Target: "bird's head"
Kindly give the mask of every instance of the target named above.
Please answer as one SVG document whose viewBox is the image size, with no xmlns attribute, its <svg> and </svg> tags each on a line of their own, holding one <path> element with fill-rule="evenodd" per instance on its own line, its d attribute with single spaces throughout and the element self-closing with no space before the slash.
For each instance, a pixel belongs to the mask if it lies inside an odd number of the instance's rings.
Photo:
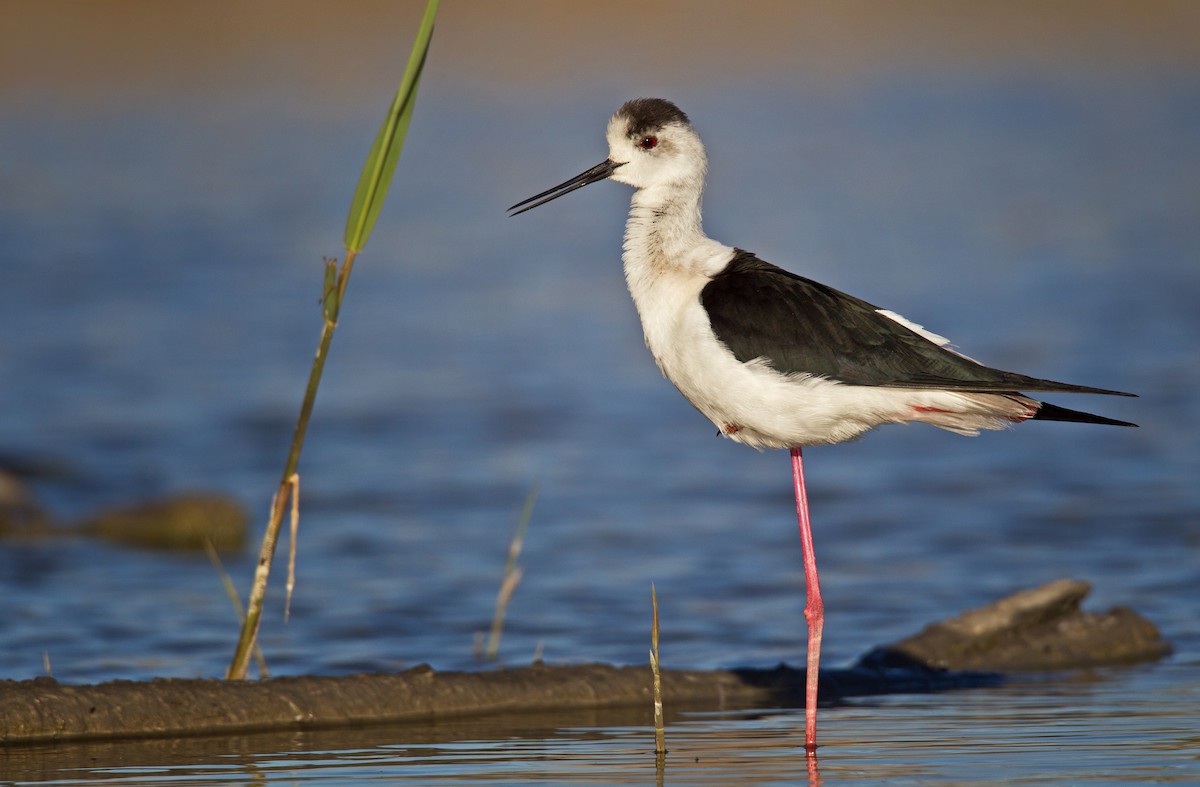
<svg viewBox="0 0 1200 787">
<path fill-rule="evenodd" d="M 705 151 L 687 116 L 675 105 L 663 99 L 643 98 L 626 102 L 610 119 L 606 135 L 609 146 L 609 160 L 616 166 L 611 179 L 641 189 L 686 185 L 703 181 L 707 167 Z"/>
<path fill-rule="evenodd" d="M 524 212 L 584 186 L 609 178 L 632 186 L 641 191 L 690 189 L 697 193 L 701 190 L 708 165 L 704 149 L 686 114 L 671 102 L 656 98 L 639 98 L 627 102 L 615 112 L 608 124 L 606 136 L 609 147 L 609 158 L 602 163 L 567 181 L 511 207 L 512 215 Z"/>
</svg>

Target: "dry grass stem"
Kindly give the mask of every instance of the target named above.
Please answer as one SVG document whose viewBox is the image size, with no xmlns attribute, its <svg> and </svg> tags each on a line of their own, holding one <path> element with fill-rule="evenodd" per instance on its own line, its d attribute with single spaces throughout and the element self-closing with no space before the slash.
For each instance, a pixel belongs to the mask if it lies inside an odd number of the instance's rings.
<svg viewBox="0 0 1200 787">
<path fill-rule="evenodd" d="M 232 579 L 224 567 L 217 550 L 210 539 L 206 538 L 204 542 L 204 548 L 216 572 L 240 622 L 244 623 L 245 613 L 237 590 Z M 256 642 L 252 651 L 262 679 L 267 678 L 269 674 L 264 654 Z"/>
<path fill-rule="evenodd" d="M 491 661 L 497 658 L 504 620 L 507 606 L 523 574 L 523 569 L 517 563 L 532 515 L 538 492 L 538 486 L 535 482 L 526 498 L 516 531 L 509 547 L 503 576 L 497 596 L 496 605 L 486 651 L 486 658 Z"/>
<path fill-rule="evenodd" d="M 656 753 L 661 756 L 666 754 L 661 676 L 659 662 L 659 616 L 657 599 L 655 587 L 652 582 L 652 648 L 650 652 L 650 661 L 653 677 L 655 739 Z"/>
<path fill-rule="evenodd" d="M 290 619 L 290 604 L 295 584 L 295 574 L 299 513 L 298 499 L 300 478 L 298 473 L 293 473 L 289 479 L 291 502 L 290 536 L 288 574 L 286 586 L 284 617 L 285 623 Z"/>
</svg>

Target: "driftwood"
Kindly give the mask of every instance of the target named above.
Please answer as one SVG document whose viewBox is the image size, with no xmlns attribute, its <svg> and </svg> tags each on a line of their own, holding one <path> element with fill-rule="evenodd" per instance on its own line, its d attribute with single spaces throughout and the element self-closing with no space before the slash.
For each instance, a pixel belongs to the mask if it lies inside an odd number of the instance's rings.
<svg viewBox="0 0 1200 787">
<path fill-rule="evenodd" d="M 287 677 L 245 682 L 173 679 L 71 686 L 47 678 L 0 682 L 0 744 L 134 737 L 169 737 L 450 719 L 485 714 L 564 711 L 650 705 L 650 667 L 616 667 L 607 665 L 535 666 L 479 672 L 438 672 L 423 666 L 399 673 L 334 677 Z M 855 695 L 937 691 L 999 684 L 1004 670 L 1053 670 L 1158 659 L 1170 650 L 1152 625 L 1129 610 L 1117 609 L 1104 614 L 1083 613 L 1078 605 L 1090 588 L 1085 583 L 1061 580 L 926 628 L 921 634 L 871 652 L 850 669 L 821 672 L 821 702 Z M 803 703 L 804 670 L 780 668 L 703 671 L 663 670 L 662 677 L 665 703 L 713 708 L 787 706 Z"/>
<path fill-rule="evenodd" d="M 1116 607 L 1105 613 L 1085 613 L 1079 606 L 1092 587 L 1084 581 L 1062 579 L 1038 588 L 1019 592 L 992 604 L 931 625 L 918 634 L 867 655 L 864 661 L 883 665 L 896 658 L 947 670 L 1048 671 L 1134 663 L 1159 658 L 1171 651 L 1154 626 L 1128 607 Z"/>
</svg>

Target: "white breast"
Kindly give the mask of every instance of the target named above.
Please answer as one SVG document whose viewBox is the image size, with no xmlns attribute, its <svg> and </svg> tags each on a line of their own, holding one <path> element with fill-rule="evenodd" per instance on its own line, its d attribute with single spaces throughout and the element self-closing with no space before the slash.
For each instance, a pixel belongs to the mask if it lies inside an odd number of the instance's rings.
<svg viewBox="0 0 1200 787">
<path fill-rule="evenodd" d="M 860 419 L 846 417 L 858 388 L 803 375 L 782 375 L 763 362 L 740 363 L 714 334 L 701 301 L 701 292 L 710 277 L 694 272 L 695 268 L 655 264 L 651 259 L 626 264 L 627 281 L 642 322 L 646 343 L 662 372 L 688 400 L 730 438 L 757 448 L 778 448 L 846 441 L 880 422 L 868 412 Z M 732 256 L 732 249 L 716 244 L 726 261 Z M 717 249 L 705 249 L 706 257 Z"/>
</svg>

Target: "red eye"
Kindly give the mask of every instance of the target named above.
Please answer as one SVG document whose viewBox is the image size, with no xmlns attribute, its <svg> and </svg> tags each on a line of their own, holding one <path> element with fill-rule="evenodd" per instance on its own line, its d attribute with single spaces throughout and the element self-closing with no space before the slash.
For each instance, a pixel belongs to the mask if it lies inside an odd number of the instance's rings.
<svg viewBox="0 0 1200 787">
<path fill-rule="evenodd" d="M 648 150 L 655 148 L 658 143 L 657 137 L 653 136 L 643 136 L 639 143 L 641 148 Z"/>
</svg>

